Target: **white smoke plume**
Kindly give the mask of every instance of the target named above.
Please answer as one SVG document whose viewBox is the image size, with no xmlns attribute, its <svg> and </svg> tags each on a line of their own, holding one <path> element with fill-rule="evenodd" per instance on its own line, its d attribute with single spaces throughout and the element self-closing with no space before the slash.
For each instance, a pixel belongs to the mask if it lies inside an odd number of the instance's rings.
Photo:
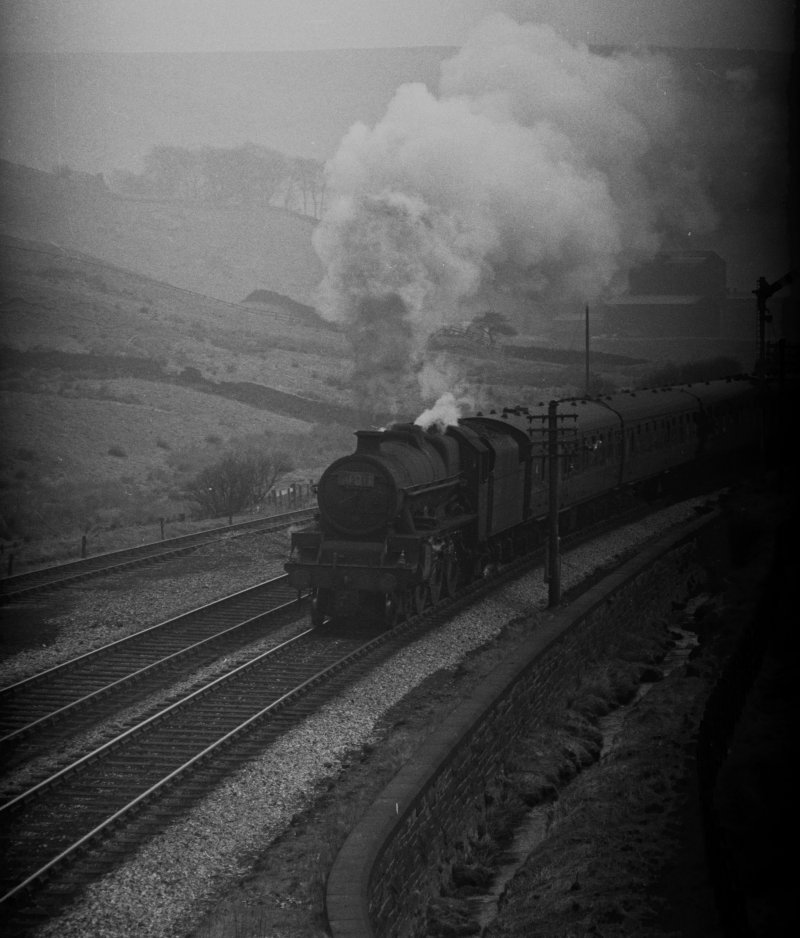
<svg viewBox="0 0 800 938">
<path fill-rule="evenodd" d="M 465 413 L 481 406 L 480 398 L 475 389 L 470 388 L 465 380 L 460 377 L 454 364 L 442 357 L 438 357 L 434 360 L 426 361 L 416 375 L 423 400 L 435 400 L 435 404 L 418 416 L 414 422 L 425 429 L 435 426 L 442 432 L 449 426 L 454 426 Z"/>
<path fill-rule="evenodd" d="M 596 55 L 583 44 L 570 44 L 545 25 L 519 24 L 500 14 L 483 21 L 461 51 L 443 65 L 438 95 L 417 83 L 400 87 L 381 122 L 371 128 L 359 123 L 351 128 L 328 167 L 329 207 L 315 233 L 314 244 L 326 270 L 316 303 L 324 316 L 345 324 L 357 358 L 354 379 L 357 397 L 388 408 L 400 406 L 409 376 L 419 369 L 426 339 L 437 327 L 460 320 L 459 305 L 485 284 L 501 283 L 542 304 L 570 299 L 581 303 L 623 288 L 630 265 L 656 253 L 668 229 L 690 226 L 696 233 L 714 224 L 714 215 L 690 156 L 680 154 L 681 120 L 677 79 L 667 58 L 649 54 Z"/>
<path fill-rule="evenodd" d="M 435 425 L 442 433 L 447 427 L 456 425 L 463 412 L 463 403 L 453 393 L 448 391 L 441 396 L 432 407 L 426 410 L 416 418 L 415 424 L 425 429 L 429 429 Z"/>
</svg>

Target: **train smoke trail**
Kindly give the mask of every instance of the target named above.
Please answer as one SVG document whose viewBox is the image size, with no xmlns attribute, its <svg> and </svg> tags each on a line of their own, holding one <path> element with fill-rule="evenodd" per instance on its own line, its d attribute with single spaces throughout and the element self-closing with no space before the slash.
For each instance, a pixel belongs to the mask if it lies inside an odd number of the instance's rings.
<svg viewBox="0 0 800 938">
<path fill-rule="evenodd" d="M 449 426 L 457 424 L 458 419 L 468 410 L 474 410 L 485 405 L 479 392 L 469 387 L 459 375 L 454 364 L 443 357 L 436 357 L 425 362 L 416 375 L 423 401 L 435 401 L 434 405 L 421 413 L 414 422 L 425 429 L 435 426 L 442 432 Z"/>
<path fill-rule="evenodd" d="M 355 394 L 378 408 L 400 406 L 423 357 L 425 339 L 439 326 L 461 320 L 460 304 L 486 284 L 501 284 L 541 310 L 558 301 L 585 301 L 623 288 L 629 266 L 655 253 L 669 231 L 690 228 L 697 233 L 714 224 L 714 214 L 689 150 L 681 151 L 681 116 L 677 78 L 668 59 L 655 53 L 596 55 L 583 44 L 570 44 L 545 25 L 521 24 L 497 14 L 478 27 L 462 50 L 443 65 L 438 95 L 421 84 L 402 85 L 377 126 L 353 125 L 329 165 L 329 208 L 316 231 L 313 242 L 326 270 L 316 303 L 324 316 L 343 323 L 356 353 Z"/>
</svg>

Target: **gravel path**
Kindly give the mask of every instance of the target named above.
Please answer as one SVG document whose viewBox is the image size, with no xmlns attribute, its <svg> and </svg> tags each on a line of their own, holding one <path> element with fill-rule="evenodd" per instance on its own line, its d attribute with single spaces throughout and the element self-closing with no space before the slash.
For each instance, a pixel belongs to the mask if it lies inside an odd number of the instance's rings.
<svg viewBox="0 0 800 938">
<path fill-rule="evenodd" d="M 496 638 L 508 622 L 546 607 L 548 593 L 540 572 L 533 572 L 454 619 L 443 628 L 402 651 L 268 749 L 258 759 L 231 777 L 190 812 L 142 847 L 136 856 L 91 886 L 81 901 L 37 931 L 39 938 L 74 936 L 181 936 L 198 923 L 203 911 L 238 883 L 271 841 L 287 829 L 294 816 L 306 809 L 326 779 L 336 778 L 357 750 L 375 743 L 380 718 L 410 691 L 437 671 L 456 666 L 466 655 Z M 669 528 L 696 517 L 697 499 L 682 503 L 564 556 L 562 583 L 567 590 L 615 557 L 628 553 Z M 78 607 L 71 616 L 83 613 Z"/>
</svg>

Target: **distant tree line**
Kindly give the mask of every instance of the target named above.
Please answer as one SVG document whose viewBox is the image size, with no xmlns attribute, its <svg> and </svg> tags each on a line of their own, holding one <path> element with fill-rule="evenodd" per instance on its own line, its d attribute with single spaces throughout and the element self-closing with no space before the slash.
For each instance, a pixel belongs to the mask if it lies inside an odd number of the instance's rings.
<svg viewBox="0 0 800 938">
<path fill-rule="evenodd" d="M 215 205 L 276 205 L 317 218 L 323 213 L 325 194 L 324 164 L 312 159 L 289 156 L 270 148 L 250 143 L 231 149 L 207 147 L 196 149 L 164 145 L 155 146 L 145 155 L 143 172 L 138 174 L 125 170 L 115 170 L 110 177 L 111 188 L 120 194 L 134 197 L 166 199 Z"/>
</svg>

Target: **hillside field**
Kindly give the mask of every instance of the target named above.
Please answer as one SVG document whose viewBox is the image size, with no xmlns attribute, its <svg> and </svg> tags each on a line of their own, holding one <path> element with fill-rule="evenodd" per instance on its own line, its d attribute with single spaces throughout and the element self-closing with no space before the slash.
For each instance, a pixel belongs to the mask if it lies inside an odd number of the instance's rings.
<svg viewBox="0 0 800 938">
<path fill-rule="evenodd" d="M 314 477 L 331 457 L 347 449 L 355 418 L 347 418 L 349 400 L 342 377 L 349 365 L 343 337 L 320 324 L 317 329 L 294 322 L 279 309 L 250 308 L 204 297 L 54 246 L 4 238 L 2 242 L 0 425 L 3 447 L 0 459 L 0 512 L 5 542 L 11 544 L 63 533 L 115 526 L 185 515 L 193 508 L 182 498 L 181 485 L 186 476 L 239 442 L 254 440 L 265 447 L 292 453 L 296 478 Z M 286 404 L 274 410 L 233 397 L 229 388 L 267 385 Z M 329 407 L 338 404 L 345 423 L 314 427 Z"/>
</svg>

